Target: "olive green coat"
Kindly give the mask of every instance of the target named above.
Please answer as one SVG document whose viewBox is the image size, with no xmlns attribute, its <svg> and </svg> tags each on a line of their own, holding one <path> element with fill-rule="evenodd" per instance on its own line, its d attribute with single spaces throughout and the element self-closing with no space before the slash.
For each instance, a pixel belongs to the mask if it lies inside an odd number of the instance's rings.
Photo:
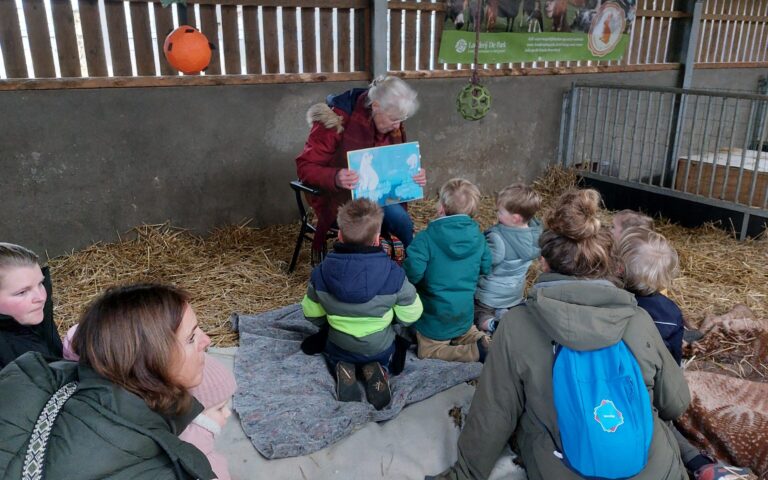
<svg viewBox="0 0 768 480">
<path fill-rule="evenodd" d="M 652 404 L 654 430 L 647 466 L 634 478 L 646 480 L 682 480 L 687 478 L 676 441 L 666 422 L 681 415 L 690 403 L 690 393 L 682 371 L 668 351 L 648 314 L 637 306 L 633 295 L 602 280 L 581 280 L 554 274 L 543 274 L 529 295 L 526 305 L 516 306 L 507 313 L 496 332 L 473 399 L 465 427 L 459 438 L 459 458 L 453 468 L 437 477 L 447 479 L 486 479 L 503 449 L 513 433 L 530 480 L 566 480 L 582 478 L 566 467 L 552 452 L 561 450 L 552 390 L 553 346 L 555 342 L 575 350 L 593 350 L 611 345 L 623 339 L 638 361 Z"/>
<path fill-rule="evenodd" d="M 49 438 L 43 478 L 50 480 L 77 479 L 81 480 L 106 478 L 131 480 L 210 479 L 215 477 L 204 454 L 191 445 L 179 439 L 178 435 L 203 408 L 194 401 L 194 408 L 183 417 L 166 417 L 151 410 L 141 398 L 115 385 L 97 374 L 89 368 L 73 362 L 61 361 L 48 364 L 40 354 L 31 352 L 23 355 L 0 371 L 0 475 L 0 479 L 20 479 L 29 439 L 39 414 L 52 395 L 62 386 L 73 381 L 78 382 L 77 390 L 64 405 L 55 421 Z"/>
</svg>

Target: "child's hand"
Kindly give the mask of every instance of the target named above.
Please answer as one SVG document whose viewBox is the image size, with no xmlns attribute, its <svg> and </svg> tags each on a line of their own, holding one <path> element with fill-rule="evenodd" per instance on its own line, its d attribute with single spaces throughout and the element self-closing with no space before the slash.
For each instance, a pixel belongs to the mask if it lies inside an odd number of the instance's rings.
<svg viewBox="0 0 768 480">
<path fill-rule="evenodd" d="M 213 420 L 222 427 L 224 426 L 228 418 L 231 414 L 231 411 L 229 407 L 229 400 L 228 400 L 209 408 L 202 413 Z"/>
<path fill-rule="evenodd" d="M 418 173 L 412 177 L 415 183 L 416 183 L 420 186 L 423 187 L 425 186 L 427 182 L 425 169 L 421 168 L 422 169 L 419 169 Z"/>
</svg>

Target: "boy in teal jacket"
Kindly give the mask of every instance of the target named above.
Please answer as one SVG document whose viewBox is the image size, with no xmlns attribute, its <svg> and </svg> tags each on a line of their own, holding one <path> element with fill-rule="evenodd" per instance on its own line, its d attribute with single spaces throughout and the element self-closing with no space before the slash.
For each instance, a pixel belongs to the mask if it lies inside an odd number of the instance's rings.
<svg viewBox="0 0 768 480">
<path fill-rule="evenodd" d="M 432 358 L 461 362 L 483 361 L 490 341 L 489 337 L 474 326 L 474 297 L 479 275 L 491 273 L 491 255 L 483 234 L 478 225 L 472 218 L 475 214 L 480 200 L 480 193 L 477 187 L 467 180 L 455 178 L 449 181 L 441 187 L 438 209 L 439 218 L 431 221 L 426 230 L 418 234 L 408 248 L 404 268 L 410 282 L 415 285 L 423 304 L 424 311 L 420 320 L 416 324 L 419 358 Z"/>
</svg>

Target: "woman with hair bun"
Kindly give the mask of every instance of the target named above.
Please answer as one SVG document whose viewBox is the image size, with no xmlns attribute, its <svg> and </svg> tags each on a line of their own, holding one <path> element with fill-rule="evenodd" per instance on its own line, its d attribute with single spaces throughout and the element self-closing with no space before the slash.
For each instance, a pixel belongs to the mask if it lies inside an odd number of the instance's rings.
<svg viewBox="0 0 768 480">
<path fill-rule="evenodd" d="M 557 400 L 564 390 L 555 369 L 561 358 L 573 355 L 590 357 L 618 345 L 625 347 L 625 354 L 635 359 L 635 368 L 637 383 L 620 387 L 637 393 L 605 416 L 600 407 L 614 406 L 613 402 L 600 401 L 577 419 L 586 427 L 575 436 L 585 438 L 593 428 L 607 432 L 608 443 L 636 424 L 645 426 L 646 446 L 637 471 L 624 477 L 652 480 L 681 480 L 687 478 L 678 447 L 666 422 L 682 414 L 690 402 L 690 394 L 682 371 L 665 347 L 650 317 L 638 307 L 633 295 L 617 287 L 611 279 L 615 271 L 611 233 L 599 222 L 600 196 L 595 190 L 573 190 L 563 194 L 545 220 L 546 229 L 540 238 L 542 273 L 529 293 L 526 304 L 510 309 L 496 332 L 473 399 L 467 421 L 458 443 L 458 461 L 435 479 L 486 479 L 507 442 L 516 444 L 530 480 L 551 479 L 566 480 L 597 476 L 582 474 L 566 445 L 563 421 L 569 414 Z M 587 451 L 588 455 L 606 463 L 621 450 L 619 445 L 599 451 Z M 628 417 L 639 408 L 647 412 L 644 424 Z"/>
</svg>

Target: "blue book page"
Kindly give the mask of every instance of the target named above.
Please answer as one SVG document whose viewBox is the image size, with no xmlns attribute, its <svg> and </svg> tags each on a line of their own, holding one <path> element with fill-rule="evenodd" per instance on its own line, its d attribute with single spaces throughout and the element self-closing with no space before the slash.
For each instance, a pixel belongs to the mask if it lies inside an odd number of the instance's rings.
<svg viewBox="0 0 768 480">
<path fill-rule="evenodd" d="M 359 179 L 357 186 L 352 192 L 352 199 L 367 198 L 383 206 L 390 204 L 402 203 L 420 199 L 424 196 L 422 187 L 415 183 L 412 177 L 417 174 L 420 168 L 420 153 L 418 141 L 408 143 L 351 151 L 347 153 L 348 168 L 358 173 Z"/>
</svg>

